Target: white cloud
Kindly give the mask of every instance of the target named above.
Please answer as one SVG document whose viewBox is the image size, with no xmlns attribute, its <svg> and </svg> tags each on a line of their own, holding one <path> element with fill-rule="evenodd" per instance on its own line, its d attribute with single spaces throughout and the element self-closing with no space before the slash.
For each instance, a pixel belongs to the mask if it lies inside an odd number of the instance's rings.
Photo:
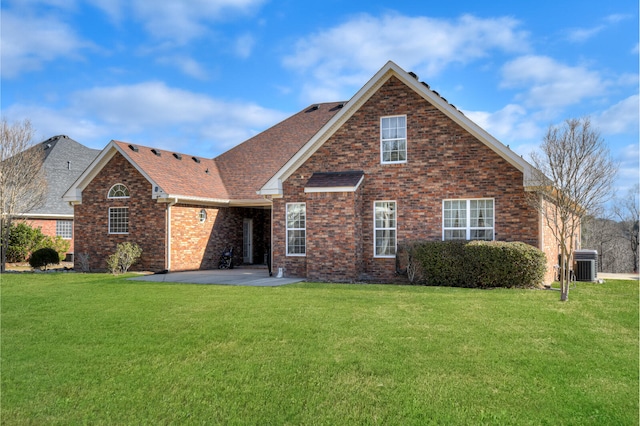
<svg viewBox="0 0 640 426">
<path fill-rule="evenodd" d="M 2 78 L 13 78 L 24 72 L 41 69 L 47 63 L 60 58 L 80 59 L 80 51 L 92 45 L 79 38 L 71 27 L 56 17 L 50 16 L 19 16 L 10 10 L 2 10 L 1 16 L 2 34 L 0 41 L 0 52 L 2 63 Z"/>
<path fill-rule="evenodd" d="M 426 17 L 410 17 L 397 14 L 386 14 L 379 18 L 363 13 L 340 25 L 311 35 L 298 41 L 292 54 L 284 58 L 284 66 L 311 77 L 314 81 L 308 82 L 307 97 L 318 96 L 318 92 L 330 95 L 334 99 L 343 96 L 335 96 L 347 86 L 359 86 L 390 59 L 405 69 L 414 71 L 427 77 L 436 75 L 453 63 L 465 64 L 487 56 L 493 51 L 520 52 L 528 50 L 528 34 L 518 29 L 519 22 L 511 18 L 482 19 L 469 15 L 465 15 L 455 20 L 438 19 Z"/>
<path fill-rule="evenodd" d="M 244 34 L 238 38 L 235 42 L 235 52 L 238 57 L 243 58 L 247 58 L 251 55 L 253 48 L 255 44 L 255 38 L 249 34 Z"/>
<path fill-rule="evenodd" d="M 35 128 L 43 139 L 58 134 L 66 134 L 79 142 L 101 149 L 112 138 L 209 157 L 216 155 L 283 119 L 287 114 L 264 108 L 253 103 L 227 102 L 196 93 L 170 87 L 161 82 L 145 82 L 139 84 L 102 87 L 71 93 L 67 107 L 59 109 L 30 105 L 13 105 L 1 112 L 9 120 L 30 118 Z"/>
<path fill-rule="evenodd" d="M 570 30 L 568 36 L 569 41 L 576 42 L 583 42 L 593 37 L 606 28 L 601 25 L 596 27 L 588 28 L 578 28 Z"/>
<path fill-rule="evenodd" d="M 544 56 L 526 55 L 505 64 L 502 69 L 502 79 L 501 87 L 506 88 L 526 89 L 525 94 L 521 96 L 527 106 L 555 109 L 578 103 L 587 98 L 601 96 L 611 83 L 603 79 L 598 72 L 592 71 L 582 66 L 569 66 L 561 63 L 552 58 Z"/>
<path fill-rule="evenodd" d="M 200 63 L 189 57 L 178 55 L 174 56 L 164 56 L 157 59 L 158 63 L 178 69 L 184 74 L 200 80 L 207 80 L 209 76 L 207 71 Z"/>
<path fill-rule="evenodd" d="M 593 120 L 595 125 L 600 129 L 601 133 L 610 134 L 629 133 L 637 135 L 639 130 L 640 104 L 640 96 L 636 94 L 629 97 L 617 103 L 597 116 Z"/>
<path fill-rule="evenodd" d="M 187 2 L 172 1 L 162 2 L 143 0 L 134 0 L 130 6 L 136 18 L 142 21 L 146 30 L 158 39 L 169 39 L 180 44 L 204 35 L 208 32 L 208 24 L 212 22 L 226 21 L 240 15 L 252 15 L 265 0 L 191 0 Z"/>
<path fill-rule="evenodd" d="M 499 110 L 493 113 L 480 111 L 464 111 L 464 114 L 481 127 L 505 144 L 510 143 L 521 143 L 524 141 L 539 137 L 541 131 L 534 121 L 530 117 L 526 109 L 519 105 L 514 104 L 510 104 Z"/>
</svg>

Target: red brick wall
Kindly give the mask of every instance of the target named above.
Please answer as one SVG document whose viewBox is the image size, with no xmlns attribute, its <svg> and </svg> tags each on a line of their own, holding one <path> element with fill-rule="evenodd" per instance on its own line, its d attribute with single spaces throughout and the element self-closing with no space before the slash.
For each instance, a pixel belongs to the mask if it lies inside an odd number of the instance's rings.
<svg viewBox="0 0 640 426">
<path fill-rule="evenodd" d="M 234 250 L 234 265 L 239 265 L 243 263 L 243 223 L 244 218 L 253 219 L 253 263 L 262 264 L 264 260 L 264 256 L 270 240 L 270 210 L 254 208 L 219 208 L 178 204 L 171 207 L 171 271 L 183 270 L 212 269 L 217 268 L 220 255 L 227 246 L 232 246 Z M 198 214 L 203 208 L 207 213 L 207 220 L 203 223 L 199 222 Z"/>
<path fill-rule="evenodd" d="M 160 271 L 165 269 L 166 205 L 158 203 L 151 198 L 152 192 L 151 184 L 123 157 L 118 152 L 82 192 L 82 204 L 76 205 L 74 210 L 75 224 L 75 268 L 79 270 L 78 256 L 81 252 L 89 254 L 91 270 L 103 270 L 107 268 L 106 261 L 109 255 L 114 253 L 118 243 L 129 241 L 138 244 L 143 250 L 140 262 L 130 269 L 139 270 Z M 129 207 L 129 233 L 125 235 L 109 234 L 108 221 L 109 207 Z M 130 192 L 130 199 L 107 199 L 109 188 L 118 183 L 126 185 Z"/>
<path fill-rule="evenodd" d="M 44 235 L 49 236 L 54 238 L 57 236 L 56 225 L 57 219 L 18 219 L 14 223 L 23 222 L 33 228 L 39 228 Z M 70 247 L 67 253 L 73 253 L 74 249 L 74 242 L 73 238 L 71 239 L 64 239 L 70 243 Z"/>
<path fill-rule="evenodd" d="M 337 212 L 327 214 L 336 220 L 345 206 L 335 207 L 330 203 L 304 195 L 304 185 L 313 172 L 360 170 L 365 171 L 360 212 L 361 236 L 357 245 L 347 232 L 334 232 L 331 238 L 322 237 L 321 242 L 314 242 L 315 234 L 307 232 L 308 249 L 332 253 L 332 257 L 341 256 L 348 259 L 354 252 L 363 251 L 357 269 L 360 280 L 395 280 L 395 259 L 373 258 L 373 202 L 383 200 L 397 201 L 397 242 L 414 239 L 442 240 L 442 199 L 489 198 L 495 199 L 496 239 L 503 241 L 522 241 L 538 247 L 539 223 L 537 214 L 528 204 L 524 195 L 522 173 L 395 78 L 391 78 L 303 165 L 283 183 L 284 198 L 274 200 L 274 267 L 286 265 L 288 275 L 319 276 L 328 261 L 308 252 L 306 258 L 284 257 L 284 206 L 286 202 L 307 201 L 308 223 L 318 222 L 314 215 L 336 208 Z M 407 116 L 408 161 L 404 164 L 380 164 L 380 117 L 403 114 Z M 344 270 L 343 274 L 349 277 L 350 271 Z"/>
</svg>

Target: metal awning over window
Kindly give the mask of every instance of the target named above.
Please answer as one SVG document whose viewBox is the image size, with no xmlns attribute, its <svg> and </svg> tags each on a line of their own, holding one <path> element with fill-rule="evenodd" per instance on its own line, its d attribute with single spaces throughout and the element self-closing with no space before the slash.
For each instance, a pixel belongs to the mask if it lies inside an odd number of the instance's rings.
<svg viewBox="0 0 640 426">
<path fill-rule="evenodd" d="M 344 171 L 342 172 L 334 172 L 314 173 L 307 182 L 304 189 L 305 193 L 322 192 L 355 192 L 364 179 L 364 171 Z"/>
</svg>

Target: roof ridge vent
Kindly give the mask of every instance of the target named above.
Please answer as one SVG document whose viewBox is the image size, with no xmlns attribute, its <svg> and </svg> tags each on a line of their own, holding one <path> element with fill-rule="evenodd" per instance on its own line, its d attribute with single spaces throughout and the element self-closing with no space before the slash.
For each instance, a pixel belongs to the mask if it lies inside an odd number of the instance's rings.
<svg viewBox="0 0 640 426">
<path fill-rule="evenodd" d="M 156 155 L 156 156 L 161 157 L 161 153 L 160 151 L 155 149 L 151 149 L 151 152 Z"/>
<path fill-rule="evenodd" d="M 199 163 L 200 163 L 200 159 L 194 156 L 192 158 L 194 162 Z"/>
<path fill-rule="evenodd" d="M 180 160 L 182 159 L 182 155 L 178 153 L 173 153 L 173 155 L 176 159 Z"/>
<path fill-rule="evenodd" d="M 304 112 L 311 112 L 315 111 L 319 109 L 319 105 L 317 104 L 313 104 L 309 109 Z"/>
<path fill-rule="evenodd" d="M 411 71 L 407 73 L 414 78 L 414 79 L 419 80 L 419 79 L 416 73 L 415 73 Z"/>
<path fill-rule="evenodd" d="M 129 144 L 128 146 L 132 151 L 137 152 L 139 151 L 138 147 L 132 144 Z"/>
</svg>

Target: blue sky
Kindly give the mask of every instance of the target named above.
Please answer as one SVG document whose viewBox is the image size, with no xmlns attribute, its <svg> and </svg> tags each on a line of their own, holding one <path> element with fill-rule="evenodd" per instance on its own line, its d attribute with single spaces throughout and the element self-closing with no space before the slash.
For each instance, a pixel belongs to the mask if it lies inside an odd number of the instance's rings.
<svg viewBox="0 0 640 426">
<path fill-rule="evenodd" d="M 623 0 L 459 1 L 451 2 L 397 1 L 199 0 L 3 0 L 1 7 L 1 114 L 10 121 L 30 119 L 36 131 L 37 142 L 62 133 L 90 147 L 103 148 L 112 138 L 211 158 L 313 103 L 348 100 L 389 60 L 414 73 L 478 124 L 526 158 L 540 143 L 547 128 L 568 118 L 591 117 L 620 166 L 617 184 L 620 197 L 638 180 L 639 138 L 638 1 Z"/>
</svg>

